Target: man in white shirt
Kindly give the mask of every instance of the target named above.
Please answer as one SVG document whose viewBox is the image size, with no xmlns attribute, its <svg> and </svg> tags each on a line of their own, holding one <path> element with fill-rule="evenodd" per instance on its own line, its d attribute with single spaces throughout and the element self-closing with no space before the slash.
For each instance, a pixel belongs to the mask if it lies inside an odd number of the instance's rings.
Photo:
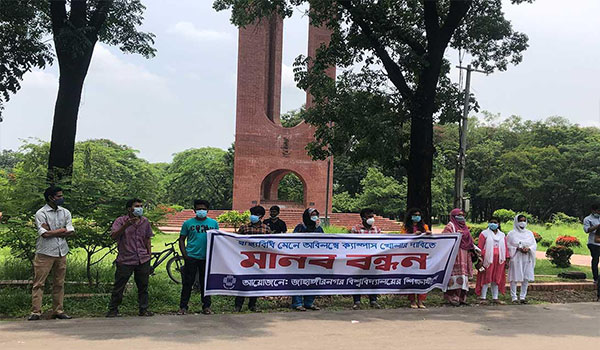
<svg viewBox="0 0 600 350">
<path fill-rule="evenodd" d="M 36 245 L 36 254 L 34 260 L 34 276 L 32 292 L 32 312 L 28 319 L 32 321 L 41 319 L 42 310 L 41 310 L 45 280 L 53 269 L 53 319 L 71 319 L 69 315 L 65 314 L 63 309 L 64 287 L 64 282 L 66 270 L 66 259 L 69 249 L 66 239 L 74 233 L 71 214 L 68 210 L 61 206 L 64 202 L 63 192 L 61 188 L 52 186 L 45 190 L 44 195 L 47 204 L 36 212 L 35 219 L 38 230 L 38 239 Z"/>
<path fill-rule="evenodd" d="M 598 265 L 600 258 L 600 243 L 595 242 L 596 235 L 600 234 L 600 204 L 593 204 L 591 207 L 591 214 L 585 218 L 583 222 L 584 230 L 589 236 L 587 245 L 591 255 L 592 259 L 591 265 L 594 281 L 594 282 L 598 287 L 598 293 L 597 297 L 600 302 L 600 286 L 598 282 Z"/>
</svg>

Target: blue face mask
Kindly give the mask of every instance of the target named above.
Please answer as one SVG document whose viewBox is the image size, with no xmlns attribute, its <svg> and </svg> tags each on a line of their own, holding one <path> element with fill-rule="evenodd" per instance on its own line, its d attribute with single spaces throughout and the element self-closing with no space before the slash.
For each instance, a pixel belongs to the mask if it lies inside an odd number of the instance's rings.
<svg viewBox="0 0 600 350">
<path fill-rule="evenodd" d="M 499 227 L 500 226 L 496 223 L 489 223 L 488 225 L 489 229 L 493 230 L 497 230 Z"/>
<path fill-rule="evenodd" d="M 415 223 L 417 223 L 421 221 L 422 219 L 420 215 L 413 215 L 411 218 L 411 220 Z"/>
<path fill-rule="evenodd" d="M 135 216 L 140 217 L 143 215 L 143 208 L 141 207 L 137 207 L 133 208 L 132 214 Z"/>
<path fill-rule="evenodd" d="M 465 217 L 461 215 L 457 216 L 455 216 L 455 219 L 460 222 L 464 222 L 465 221 Z"/>
<path fill-rule="evenodd" d="M 202 210 L 196 210 L 196 215 L 198 218 L 203 219 L 207 217 L 207 210 L 206 210 L 200 209 Z"/>
<path fill-rule="evenodd" d="M 256 215 L 250 215 L 250 222 L 253 224 L 255 224 L 259 222 L 260 221 L 260 217 Z"/>
</svg>

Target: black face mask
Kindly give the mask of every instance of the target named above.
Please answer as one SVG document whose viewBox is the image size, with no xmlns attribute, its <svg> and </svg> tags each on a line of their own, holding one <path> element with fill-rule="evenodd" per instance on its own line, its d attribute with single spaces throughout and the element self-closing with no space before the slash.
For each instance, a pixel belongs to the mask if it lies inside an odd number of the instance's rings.
<svg viewBox="0 0 600 350">
<path fill-rule="evenodd" d="M 270 217 L 273 219 L 277 218 L 279 214 L 270 214 Z"/>
</svg>

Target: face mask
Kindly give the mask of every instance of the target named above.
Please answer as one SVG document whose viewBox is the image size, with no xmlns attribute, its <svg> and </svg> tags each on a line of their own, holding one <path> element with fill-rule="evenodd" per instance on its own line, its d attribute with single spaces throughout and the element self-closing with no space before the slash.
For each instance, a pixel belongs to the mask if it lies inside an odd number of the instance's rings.
<svg viewBox="0 0 600 350">
<path fill-rule="evenodd" d="M 421 216 L 417 215 L 413 215 L 411 218 L 411 220 L 415 223 L 417 223 L 421 221 L 422 220 Z"/>
<path fill-rule="evenodd" d="M 498 224 L 494 223 L 489 223 L 488 225 L 489 229 L 493 230 L 497 230 L 499 226 Z"/>
<path fill-rule="evenodd" d="M 592 215 L 596 218 L 600 218 L 600 213 L 593 213 Z"/>
<path fill-rule="evenodd" d="M 460 222 L 464 222 L 465 221 L 465 217 L 461 215 L 457 216 L 455 216 L 455 219 Z"/>
<path fill-rule="evenodd" d="M 255 224 L 259 222 L 260 221 L 260 217 L 255 215 L 250 215 L 250 222 L 253 224 Z"/>
<path fill-rule="evenodd" d="M 273 219 L 278 217 L 278 214 L 270 214 L 270 217 L 273 218 Z"/>
<path fill-rule="evenodd" d="M 65 201 L 64 197 L 59 198 L 54 200 L 55 205 L 60 206 L 62 206 L 63 205 Z"/>
<path fill-rule="evenodd" d="M 366 220 L 367 225 L 372 226 L 374 225 L 375 221 L 375 219 L 374 218 L 370 218 Z"/>
<path fill-rule="evenodd" d="M 133 208 L 132 214 L 135 216 L 140 217 L 143 215 L 143 208 L 139 207 L 135 207 L 137 208 Z"/>
<path fill-rule="evenodd" d="M 319 216 L 311 216 L 311 220 L 314 222 L 317 222 L 319 220 Z"/>
<path fill-rule="evenodd" d="M 208 214 L 207 210 L 206 210 L 200 209 L 202 210 L 196 210 L 196 215 L 198 218 L 203 219 L 207 217 L 207 212 Z"/>
<path fill-rule="evenodd" d="M 527 223 L 525 222 L 519 222 L 518 225 L 518 227 L 522 228 L 520 229 L 525 229 L 527 225 Z"/>
</svg>

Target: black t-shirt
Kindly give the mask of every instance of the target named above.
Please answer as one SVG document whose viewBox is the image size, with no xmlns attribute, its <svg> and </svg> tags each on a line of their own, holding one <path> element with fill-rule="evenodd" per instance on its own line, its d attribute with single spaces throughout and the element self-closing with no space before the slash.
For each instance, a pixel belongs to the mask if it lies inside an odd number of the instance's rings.
<svg viewBox="0 0 600 350">
<path fill-rule="evenodd" d="M 285 222 L 283 220 L 279 219 L 275 221 L 272 221 L 274 220 L 270 218 L 263 221 L 263 223 L 269 227 L 271 229 L 272 233 L 286 233 L 287 231 L 287 226 Z"/>
</svg>

